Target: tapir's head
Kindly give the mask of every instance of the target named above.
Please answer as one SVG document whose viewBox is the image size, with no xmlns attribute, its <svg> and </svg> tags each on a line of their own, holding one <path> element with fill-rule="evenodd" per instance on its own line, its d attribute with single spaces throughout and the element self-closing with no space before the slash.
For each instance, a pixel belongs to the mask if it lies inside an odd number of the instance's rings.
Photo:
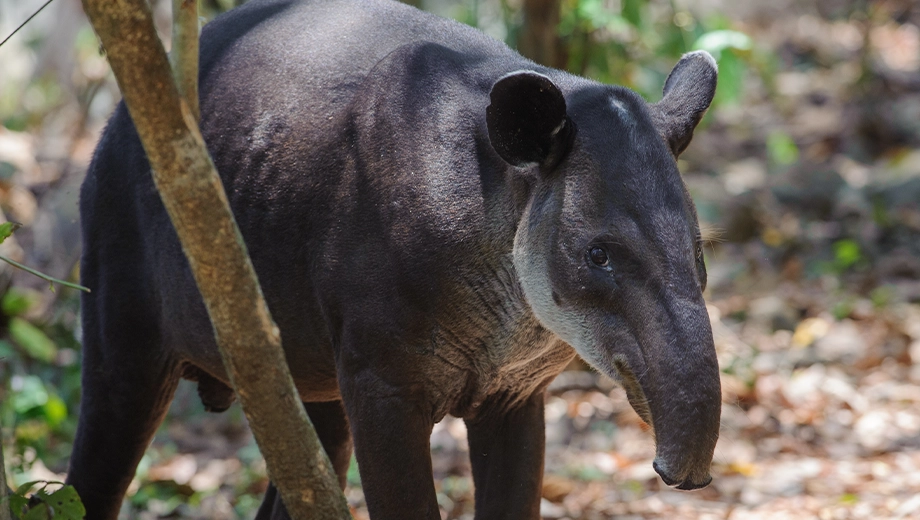
<svg viewBox="0 0 920 520">
<path fill-rule="evenodd" d="M 720 379 L 710 324 L 702 294 L 707 282 L 696 210 L 677 169 L 676 158 L 689 143 L 694 129 L 711 102 L 716 85 L 717 65 L 707 52 L 685 54 L 665 82 L 663 100 L 651 106 L 629 89 L 592 84 L 561 75 L 558 83 L 533 71 L 521 71 L 504 76 L 493 85 L 487 116 L 489 137 L 496 153 L 531 179 L 531 192 L 516 234 L 513 255 L 515 267 L 530 307 L 543 324 L 575 348 L 589 364 L 622 382 L 633 407 L 654 430 L 658 453 L 653 466 L 666 483 L 682 489 L 696 489 L 710 483 L 709 470 L 720 426 Z"/>
</svg>

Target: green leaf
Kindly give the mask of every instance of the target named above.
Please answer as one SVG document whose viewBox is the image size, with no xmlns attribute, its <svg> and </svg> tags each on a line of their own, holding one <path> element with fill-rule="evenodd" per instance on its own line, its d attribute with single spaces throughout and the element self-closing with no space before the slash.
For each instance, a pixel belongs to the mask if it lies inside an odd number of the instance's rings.
<svg viewBox="0 0 920 520">
<path fill-rule="evenodd" d="M 848 317 L 853 312 L 854 308 L 854 302 L 850 299 L 846 299 L 835 303 L 832 307 L 831 312 L 836 320 L 840 321 Z"/>
<path fill-rule="evenodd" d="M 743 62 L 737 56 L 734 51 L 730 50 L 717 56 L 719 70 L 718 85 L 714 103 L 715 105 L 719 105 L 729 102 L 735 102 L 740 99 L 742 91 L 745 66 Z"/>
<path fill-rule="evenodd" d="M 0 359 L 7 358 L 11 358 L 17 352 L 13 344 L 6 340 L 0 340 Z"/>
<path fill-rule="evenodd" d="M 21 224 L 14 222 L 8 221 L 0 224 L 0 244 L 7 238 L 11 236 L 17 229 L 21 227 Z"/>
<path fill-rule="evenodd" d="M 881 308 L 885 307 L 891 303 L 895 296 L 895 291 L 892 285 L 885 285 L 874 288 L 870 294 L 870 299 L 876 308 Z"/>
<path fill-rule="evenodd" d="M 37 303 L 38 298 L 34 292 L 11 288 L 5 293 L 0 301 L 0 309 L 6 316 L 15 316 L 24 313 Z"/>
<path fill-rule="evenodd" d="M 790 136 L 783 132 L 779 131 L 774 131 L 769 134 L 766 143 L 768 153 L 772 161 L 780 165 L 789 165 L 794 163 L 798 160 L 799 154 L 799 150 L 797 146 Z"/>
<path fill-rule="evenodd" d="M 70 485 L 66 485 L 49 494 L 42 496 L 43 502 L 49 505 L 53 511 L 53 518 L 56 520 L 82 520 L 86 513 L 85 509 L 76 490 Z"/>
<path fill-rule="evenodd" d="M 695 50 L 705 50 L 714 56 L 719 66 L 719 83 L 715 101 L 716 106 L 723 103 L 737 101 L 741 96 L 743 78 L 746 67 L 740 56 L 753 48 L 753 43 L 750 37 L 743 33 L 736 31 L 724 29 L 705 32 L 694 43 L 692 47 Z"/>
<path fill-rule="evenodd" d="M 22 378 L 21 388 L 15 391 L 12 396 L 11 401 L 13 407 L 16 412 L 22 414 L 35 408 L 44 406 L 48 401 L 49 395 L 41 379 L 36 376 L 29 375 Z M 31 482 L 17 488 L 17 493 L 24 493 L 38 482 Z"/>
<path fill-rule="evenodd" d="M 35 486 L 38 484 L 44 484 L 47 482 L 40 480 L 33 481 L 27 482 L 19 486 L 14 492 L 15 495 L 23 496 Z"/>
<path fill-rule="evenodd" d="M 851 267 L 862 259 L 861 251 L 857 242 L 851 239 L 838 240 L 833 245 L 834 255 L 836 264 L 839 268 L 844 269 Z"/>
<path fill-rule="evenodd" d="M 704 33 L 697 39 L 693 46 L 694 50 L 706 50 L 718 60 L 724 50 L 729 49 L 741 50 L 742 51 L 750 50 L 753 47 L 751 38 L 745 34 L 737 31 L 727 30 L 717 30 Z"/>
<path fill-rule="evenodd" d="M 622 17 L 632 25 L 638 29 L 642 24 L 642 6 L 644 2 L 643 0 L 622 0 Z"/>
<path fill-rule="evenodd" d="M 53 361 L 57 354 L 57 348 L 54 342 L 41 330 L 22 318 L 14 317 L 9 321 L 9 331 L 12 339 L 32 357 L 39 360 L 49 363 Z"/>
<path fill-rule="evenodd" d="M 853 506 L 859 502 L 859 496 L 855 494 L 851 493 L 846 493 L 840 497 L 840 502 L 845 505 L 849 506 Z"/>
<path fill-rule="evenodd" d="M 47 424 L 53 428 L 55 428 L 61 424 L 67 417 L 67 405 L 58 395 L 50 394 L 46 403 L 42 408 Z"/>
<path fill-rule="evenodd" d="M 14 493 L 8 497 L 10 504 L 10 508 L 12 512 L 17 519 L 21 517 L 23 509 L 27 506 L 28 502 L 28 498 L 22 494 Z M 0 507 L 4 507 L 1 504 Z"/>
<path fill-rule="evenodd" d="M 348 483 L 352 486 L 359 487 L 361 486 L 361 480 L 356 459 L 353 455 L 348 469 L 346 478 Z"/>
<path fill-rule="evenodd" d="M 52 520 L 52 514 L 47 504 L 42 503 L 30 509 L 26 514 L 22 516 L 22 520 Z"/>
<path fill-rule="evenodd" d="M 591 30 L 595 30 L 609 26 L 616 28 L 626 24 L 626 20 L 621 16 L 614 14 L 607 9 L 602 0 L 578 0 L 575 12 L 578 18 L 587 22 Z"/>
</svg>

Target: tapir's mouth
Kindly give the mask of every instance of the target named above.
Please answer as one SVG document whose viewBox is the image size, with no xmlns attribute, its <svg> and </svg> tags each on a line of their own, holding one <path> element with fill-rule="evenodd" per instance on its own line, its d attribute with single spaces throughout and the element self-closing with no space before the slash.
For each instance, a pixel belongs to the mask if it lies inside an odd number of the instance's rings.
<svg viewBox="0 0 920 520">
<path fill-rule="evenodd" d="M 654 425 L 651 412 L 648 401 L 642 388 L 637 378 L 634 373 L 623 360 L 615 360 L 614 365 L 618 375 L 620 376 L 620 381 L 626 392 L 628 401 L 639 416 L 646 424 L 654 429 Z"/>
</svg>

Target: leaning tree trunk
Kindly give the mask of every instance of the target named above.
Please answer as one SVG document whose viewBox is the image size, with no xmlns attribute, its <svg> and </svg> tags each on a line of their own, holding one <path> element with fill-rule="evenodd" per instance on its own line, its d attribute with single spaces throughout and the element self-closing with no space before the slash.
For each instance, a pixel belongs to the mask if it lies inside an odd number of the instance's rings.
<svg viewBox="0 0 920 520">
<path fill-rule="evenodd" d="M 193 110 L 182 98 L 172 76 L 168 59 L 156 33 L 147 0 L 83 0 L 84 8 L 100 38 L 152 168 L 155 183 L 176 230 L 213 325 L 216 338 L 224 363 L 267 465 L 268 471 L 292 517 L 296 519 L 342 519 L 351 517 L 329 461 L 302 407 L 281 347 L 279 331 L 271 317 L 221 183 L 199 131 Z M 188 31 L 189 23 L 181 23 L 176 52 L 197 56 L 197 29 Z M 195 92 L 189 85 L 198 76 L 176 64 L 183 92 Z M 197 16 L 197 9 L 185 9 L 196 0 L 180 0 L 181 16 Z"/>
</svg>

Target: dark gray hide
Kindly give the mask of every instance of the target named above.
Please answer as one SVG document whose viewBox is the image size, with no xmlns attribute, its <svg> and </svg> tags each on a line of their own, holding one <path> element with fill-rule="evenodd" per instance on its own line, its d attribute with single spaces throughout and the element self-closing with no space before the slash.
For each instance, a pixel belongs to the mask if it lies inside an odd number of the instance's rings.
<svg viewBox="0 0 920 520">
<path fill-rule="evenodd" d="M 385 0 L 304 2 L 288 0 L 254 0 L 206 25 L 201 39 L 201 127 L 244 236 L 282 339 L 297 387 L 342 480 L 354 442 L 369 510 L 373 520 L 439 518 L 431 471 L 429 436 L 433 424 L 448 414 L 464 418 L 469 429 L 477 518 L 538 518 L 544 447 L 543 390 L 577 353 L 598 370 L 623 381 L 633 405 L 654 429 L 658 453 L 655 467 L 666 483 L 688 490 L 706 485 L 719 426 L 720 398 L 718 368 L 702 292 L 705 281 L 697 218 L 674 161 L 711 101 L 716 81 L 716 65 L 706 52 L 686 54 L 666 82 L 664 100 L 651 106 L 631 91 L 540 67 L 473 29 Z M 204 308 L 171 225 L 154 188 L 148 165 L 124 105 L 119 106 L 103 135 L 83 187 L 81 205 L 84 245 L 81 278 L 94 292 L 83 296 L 84 356 L 81 416 L 68 479 L 82 495 L 90 519 L 114 519 L 136 466 L 164 414 L 180 376 L 196 380 L 207 408 L 224 410 L 233 399 Z M 259 517 L 287 516 L 271 490 Z"/>
</svg>

